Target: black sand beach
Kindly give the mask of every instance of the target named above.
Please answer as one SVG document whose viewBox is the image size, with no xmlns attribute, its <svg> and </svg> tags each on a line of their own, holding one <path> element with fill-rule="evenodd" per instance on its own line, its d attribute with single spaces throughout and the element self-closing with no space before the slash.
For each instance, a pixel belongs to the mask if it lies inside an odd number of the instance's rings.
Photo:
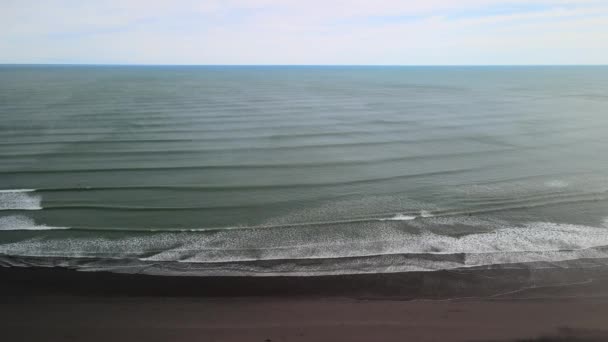
<svg viewBox="0 0 608 342">
<path fill-rule="evenodd" d="M 586 269 L 571 268 L 468 270 L 392 274 L 315 277 L 172 277 L 83 272 L 61 269 L 1 268 L 0 328 L 5 341 L 302 341 L 608 341 L 608 267 L 598 267 Z"/>
</svg>

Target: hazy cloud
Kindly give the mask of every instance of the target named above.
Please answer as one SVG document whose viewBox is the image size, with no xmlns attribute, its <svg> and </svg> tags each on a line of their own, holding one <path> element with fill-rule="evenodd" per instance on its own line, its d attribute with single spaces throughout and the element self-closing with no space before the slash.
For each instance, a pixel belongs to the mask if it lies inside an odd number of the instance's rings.
<svg viewBox="0 0 608 342">
<path fill-rule="evenodd" d="M 535 1 L 501 0 L 434 0 L 416 1 L 376 0 L 372 1 L 352 0 L 209 0 L 205 1 L 115 0 L 82 1 L 70 0 L 5 0 L 0 5 L 0 21 L 3 27 L 0 33 L 0 63 L 128 63 L 177 64 L 546 64 L 605 64 L 608 60 L 608 2 L 593 0 L 539 0 Z"/>
</svg>

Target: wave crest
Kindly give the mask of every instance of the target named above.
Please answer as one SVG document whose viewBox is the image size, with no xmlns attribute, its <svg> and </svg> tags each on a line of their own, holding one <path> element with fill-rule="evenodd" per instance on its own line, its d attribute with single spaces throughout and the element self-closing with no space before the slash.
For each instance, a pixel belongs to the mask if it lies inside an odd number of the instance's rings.
<svg viewBox="0 0 608 342">
<path fill-rule="evenodd" d="M 16 189 L 14 190 L 0 190 L 0 210 L 41 210 L 41 195 L 35 194 L 35 190 L 31 189 Z"/>
<path fill-rule="evenodd" d="M 0 217 L 0 231 L 23 230 L 59 230 L 68 229 L 70 228 L 58 227 L 54 227 L 43 225 L 37 225 L 33 219 L 24 216 L 18 215 L 14 215 L 12 216 L 8 216 Z"/>
</svg>

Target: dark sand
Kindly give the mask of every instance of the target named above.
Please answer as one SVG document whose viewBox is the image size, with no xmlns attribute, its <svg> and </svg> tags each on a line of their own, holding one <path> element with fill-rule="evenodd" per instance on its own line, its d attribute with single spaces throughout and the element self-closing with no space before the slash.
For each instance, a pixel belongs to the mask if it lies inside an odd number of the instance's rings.
<svg viewBox="0 0 608 342">
<path fill-rule="evenodd" d="M 59 269 L 0 268 L 0 341 L 316 341 L 608 341 L 608 267 L 582 268 L 468 270 L 372 275 L 313 277 L 233 277 L 227 278 L 165 277 L 81 272 Z"/>
</svg>

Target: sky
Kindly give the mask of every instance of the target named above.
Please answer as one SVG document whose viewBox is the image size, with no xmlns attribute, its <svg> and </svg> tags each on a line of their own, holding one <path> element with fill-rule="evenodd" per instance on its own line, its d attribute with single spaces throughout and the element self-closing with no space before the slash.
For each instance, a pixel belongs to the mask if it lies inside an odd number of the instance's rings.
<svg viewBox="0 0 608 342">
<path fill-rule="evenodd" d="M 222 64 L 391 65 L 608 64 L 608 0 L 315 0 L 0 0 L 0 63 L 169 64 Z"/>
</svg>

